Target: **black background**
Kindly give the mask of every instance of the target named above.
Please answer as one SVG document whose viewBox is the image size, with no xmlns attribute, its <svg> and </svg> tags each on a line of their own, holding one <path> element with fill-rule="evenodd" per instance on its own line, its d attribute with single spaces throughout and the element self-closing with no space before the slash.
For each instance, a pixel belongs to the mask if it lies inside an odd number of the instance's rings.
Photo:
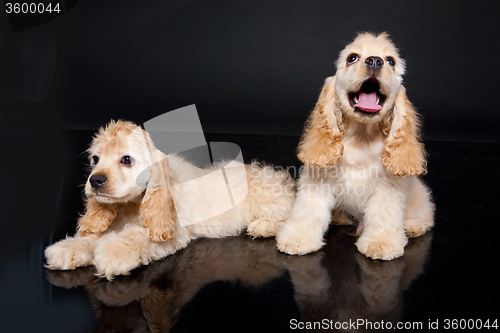
<svg viewBox="0 0 500 333">
<path fill-rule="evenodd" d="M 497 219 L 498 146 L 484 143 L 500 142 L 498 93 L 500 89 L 499 62 L 500 1 L 488 1 L 147 1 L 132 1 L 80 1 L 63 15 L 42 25 L 13 33 L 7 16 L 0 12 L 0 139 L 2 188 L 0 200 L 2 207 L 0 290 L 4 301 L 2 322 L 32 324 L 51 320 L 51 315 L 61 321 L 63 311 L 44 312 L 47 294 L 41 261 L 43 248 L 51 243 L 56 221 L 65 221 L 67 230 L 74 230 L 75 219 L 81 207 L 80 189 L 75 186 L 86 176 L 75 166 L 83 163 L 75 159 L 90 139 L 90 134 L 78 135 L 87 142 L 70 142 L 76 131 L 94 131 L 112 118 L 126 119 L 141 123 L 169 111 L 191 104 L 196 104 L 205 133 L 300 136 L 305 119 L 314 106 L 325 78 L 335 74 L 334 63 L 340 50 L 361 31 L 389 32 L 408 64 L 404 82 L 410 99 L 424 117 L 424 140 L 430 143 L 429 176 L 442 211 L 441 228 L 454 230 L 460 237 L 447 236 L 446 243 L 461 249 L 461 245 L 448 239 L 467 239 L 467 228 L 477 228 L 478 233 L 493 236 L 489 231 Z M 481 225 L 468 224 L 465 229 L 455 228 L 443 215 L 460 212 L 459 208 L 468 211 Z M 251 155 L 245 150 L 246 158 L 266 156 L 273 162 L 273 150 L 279 151 L 278 139 L 270 138 Z M 294 145 L 288 145 L 280 160 L 297 163 L 292 150 Z M 494 249 L 480 256 L 484 261 L 499 252 L 492 241 L 482 245 Z M 481 144 L 450 146 L 430 141 L 477 142 Z M 439 159 L 447 154 L 446 147 L 456 147 L 452 159 Z M 79 206 L 64 206 L 65 201 L 76 202 Z M 487 208 L 478 216 L 472 205 L 478 209 Z M 445 172 L 431 172 L 440 165 Z M 488 158 L 478 162 L 477 155 Z M 26 321 L 26 312 L 34 319 Z"/>
<path fill-rule="evenodd" d="M 112 118 L 122 118 L 140 123 L 171 110 L 195 103 L 205 131 L 212 133 L 299 135 L 307 115 L 314 105 L 325 78 L 335 74 L 334 62 L 340 50 L 361 31 L 389 32 L 407 63 L 405 82 L 410 99 L 425 119 L 425 140 L 497 142 L 500 138 L 496 127 L 500 118 L 497 97 L 500 88 L 498 70 L 500 5 L 498 1 L 453 1 L 173 1 L 81 1 L 63 16 L 46 24 L 13 34 L 5 20 L 4 27 L 3 74 L 1 96 L 20 101 L 29 101 L 37 96 L 40 105 L 4 105 L 2 118 L 6 120 L 13 114 L 39 112 L 46 121 L 61 120 L 61 128 L 94 130 Z"/>
</svg>

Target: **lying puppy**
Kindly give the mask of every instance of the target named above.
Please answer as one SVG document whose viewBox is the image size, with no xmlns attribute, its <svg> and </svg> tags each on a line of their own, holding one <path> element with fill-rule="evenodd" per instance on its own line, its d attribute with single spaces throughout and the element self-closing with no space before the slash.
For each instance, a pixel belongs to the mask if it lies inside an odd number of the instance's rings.
<svg viewBox="0 0 500 333">
<path fill-rule="evenodd" d="M 307 166 L 301 172 L 298 188 L 297 198 L 289 218 L 282 226 L 277 236 L 278 250 L 291 254 L 304 254 L 316 251 L 324 245 L 323 237 L 331 221 L 337 224 L 353 224 L 351 217 L 359 221 L 358 229 L 359 237 L 356 246 L 360 252 L 374 259 L 390 260 L 402 256 L 409 237 L 420 236 L 433 226 L 434 207 L 430 197 L 430 191 L 417 176 L 426 172 L 426 154 L 423 144 L 419 142 L 419 121 L 415 110 L 406 95 L 402 80 L 406 65 L 399 56 L 398 51 L 385 33 L 378 35 L 362 33 L 342 51 L 337 61 L 337 71 L 335 76 L 327 78 L 315 108 L 309 118 L 299 145 L 299 158 Z M 332 220 L 332 209 L 335 213 Z"/>
<path fill-rule="evenodd" d="M 238 235 L 244 230 L 253 237 L 270 237 L 275 235 L 281 222 L 287 218 L 295 195 L 294 182 L 286 173 L 274 170 L 271 166 L 245 165 L 233 161 L 223 167 L 225 178 L 231 186 L 232 199 L 241 198 L 241 202 L 228 207 L 228 185 L 223 181 L 214 181 L 212 169 L 199 169 L 178 155 L 166 155 L 156 149 L 148 133 L 133 123 L 121 121 L 112 121 L 96 135 L 89 150 L 92 171 L 85 186 L 86 203 L 85 214 L 78 220 L 78 233 L 73 237 L 69 237 L 50 246 L 45 251 L 48 269 L 67 270 L 92 264 L 96 267 L 98 275 L 110 279 L 117 275 L 127 275 L 132 269 L 169 255 L 184 247 L 192 240 L 200 237 L 217 238 Z"/>
</svg>

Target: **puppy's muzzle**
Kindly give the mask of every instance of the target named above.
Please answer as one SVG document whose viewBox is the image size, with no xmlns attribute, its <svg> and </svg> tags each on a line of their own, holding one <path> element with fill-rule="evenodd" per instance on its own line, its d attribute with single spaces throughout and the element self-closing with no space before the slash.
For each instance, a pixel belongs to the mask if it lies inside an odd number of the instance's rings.
<svg viewBox="0 0 500 333">
<path fill-rule="evenodd" d="M 365 60 L 365 64 L 369 69 L 376 70 L 380 69 L 383 65 L 384 64 L 384 60 L 382 58 L 374 56 L 370 57 L 369 57 Z"/>
<path fill-rule="evenodd" d="M 96 190 L 100 189 L 102 187 L 106 184 L 108 179 L 107 178 L 105 175 L 101 174 L 97 174 L 90 177 L 89 181 L 93 189 L 94 188 Z"/>
</svg>

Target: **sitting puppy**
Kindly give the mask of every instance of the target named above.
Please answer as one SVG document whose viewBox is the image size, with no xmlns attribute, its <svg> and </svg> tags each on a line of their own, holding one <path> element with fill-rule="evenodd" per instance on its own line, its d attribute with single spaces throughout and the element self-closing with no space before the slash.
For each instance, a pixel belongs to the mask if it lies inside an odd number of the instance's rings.
<svg viewBox="0 0 500 333">
<path fill-rule="evenodd" d="M 216 238 L 238 235 L 245 229 L 252 237 L 269 237 L 275 235 L 281 222 L 287 218 L 295 195 L 293 179 L 269 166 L 245 165 L 233 161 L 224 166 L 225 178 L 229 183 L 213 181 L 213 169 L 199 169 L 178 155 L 166 155 L 156 149 L 148 133 L 133 123 L 121 121 L 112 121 L 96 135 L 89 150 L 92 171 L 85 186 L 86 203 L 85 214 L 78 220 L 78 233 L 73 237 L 69 237 L 48 247 L 45 252 L 47 262 L 46 267 L 50 269 L 67 270 L 94 264 L 98 275 L 110 279 L 117 275 L 126 275 L 134 268 L 165 257 L 183 248 L 193 239 L 201 237 Z M 232 198 L 240 198 L 239 203 L 232 199 L 233 207 L 227 205 L 229 184 Z"/>
<path fill-rule="evenodd" d="M 316 251 L 324 245 L 323 237 L 331 220 L 335 224 L 353 224 L 352 217 L 358 221 L 359 238 L 356 243 L 358 250 L 369 258 L 389 260 L 402 256 L 409 237 L 420 236 L 433 226 L 434 207 L 428 189 L 417 176 L 426 173 L 426 154 L 423 144 L 419 142 L 419 122 L 416 112 L 406 95 L 402 80 L 406 64 L 399 56 L 398 51 L 385 33 L 378 35 L 362 33 L 342 51 L 337 61 L 337 71 L 335 76 L 327 78 L 315 108 L 310 115 L 298 148 L 298 157 L 307 167 L 301 170 L 297 198 L 289 218 L 282 226 L 277 236 L 277 244 L 280 251 L 290 254 L 304 254 Z"/>
</svg>

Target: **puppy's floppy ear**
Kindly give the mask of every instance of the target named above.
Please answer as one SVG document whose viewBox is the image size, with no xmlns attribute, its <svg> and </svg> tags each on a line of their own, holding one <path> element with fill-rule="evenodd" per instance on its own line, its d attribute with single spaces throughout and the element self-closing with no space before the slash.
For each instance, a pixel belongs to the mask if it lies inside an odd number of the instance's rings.
<svg viewBox="0 0 500 333">
<path fill-rule="evenodd" d="M 140 213 L 143 225 L 148 229 L 148 235 L 151 240 L 156 241 L 163 241 L 173 239 L 175 232 L 175 225 L 177 216 L 174 203 L 169 186 L 169 179 L 168 175 L 169 171 L 168 163 L 165 155 L 153 147 L 153 155 L 155 163 L 151 167 L 150 172 L 150 176 L 146 191 L 140 209 Z"/>
<path fill-rule="evenodd" d="M 77 229 L 79 234 L 82 236 L 89 234 L 98 234 L 104 232 L 109 226 L 115 218 L 117 213 L 117 208 L 115 204 L 103 204 L 92 198 L 90 198 L 85 200 L 85 213 L 78 220 L 78 225 Z"/>
<path fill-rule="evenodd" d="M 336 82 L 335 77 L 330 77 L 326 79 L 315 108 L 310 115 L 306 122 L 304 132 L 298 147 L 298 157 L 306 166 L 323 167 L 333 166 L 337 160 L 343 153 L 342 135 L 343 129 L 341 108 L 338 100 L 335 86 Z"/>
<path fill-rule="evenodd" d="M 419 143 L 419 136 L 420 124 L 417 113 L 406 95 L 405 87 L 401 86 L 396 96 L 394 108 L 392 116 L 392 120 L 383 127 L 383 132 L 387 137 L 385 145 L 385 150 L 382 155 L 383 163 L 384 167 L 391 173 L 396 176 L 416 176 L 422 174 L 426 174 L 426 152 L 423 143 Z"/>
</svg>

